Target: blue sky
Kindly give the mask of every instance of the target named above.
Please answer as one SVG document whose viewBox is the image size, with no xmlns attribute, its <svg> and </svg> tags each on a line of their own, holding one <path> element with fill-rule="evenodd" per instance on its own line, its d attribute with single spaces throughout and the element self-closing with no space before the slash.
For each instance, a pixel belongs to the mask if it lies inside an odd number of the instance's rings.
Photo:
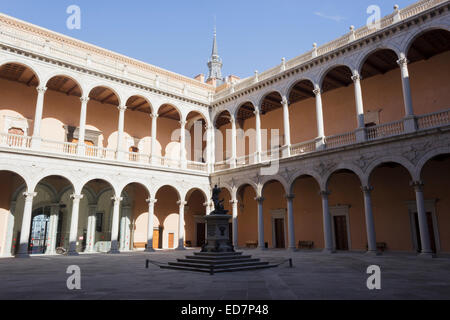
<svg viewBox="0 0 450 320">
<path fill-rule="evenodd" d="M 1 12 L 32 23 L 117 52 L 190 77 L 207 72 L 206 64 L 211 52 L 214 17 L 216 15 L 219 52 L 224 62 L 223 75 L 233 74 L 243 77 L 252 76 L 255 70 L 263 71 L 280 63 L 282 57 L 290 59 L 311 49 L 313 43 L 323 44 L 348 32 L 350 24 L 359 27 L 364 25 L 369 15 L 366 12 L 368 5 L 378 5 L 381 9 L 381 15 L 385 16 L 393 11 L 393 5 L 397 4 L 402 8 L 415 2 L 414 0 L 229 0 L 222 1 L 210 0 L 136 0 L 122 1 L 100 0 L 39 0 L 18 0 L 10 1 L 2 0 L 0 4 Z M 66 28 L 67 7 L 74 4 L 81 8 L 81 30 L 70 30 Z"/>
</svg>

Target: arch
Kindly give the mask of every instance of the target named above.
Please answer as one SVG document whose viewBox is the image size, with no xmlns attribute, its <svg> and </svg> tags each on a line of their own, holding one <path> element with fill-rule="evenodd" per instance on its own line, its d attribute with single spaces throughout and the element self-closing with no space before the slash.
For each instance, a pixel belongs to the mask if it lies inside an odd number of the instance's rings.
<svg viewBox="0 0 450 320">
<path fill-rule="evenodd" d="M 68 78 L 74 82 L 80 89 L 81 93 L 81 97 L 83 97 L 83 95 L 85 92 L 84 88 L 81 83 L 81 82 L 76 79 L 76 75 L 66 71 L 56 70 L 46 76 L 45 81 L 45 86 L 48 87 L 48 85 L 49 81 L 56 77 L 61 76 L 59 77 L 64 77 Z"/>
<path fill-rule="evenodd" d="M 323 189 L 323 183 L 321 182 L 322 180 L 315 172 L 307 170 L 303 170 L 296 172 L 292 177 L 289 182 L 289 194 L 293 194 L 293 190 L 296 180 L 302 177 L 312 177 L 319 187 L 319 188 Z"/>
<path fill-rule="evenodd" d="M 224 118 L 223 115 L 227 113 L 228 113 L 230 119 L 232 119 L 232 114 L 229 110 L 225 109 L 217 113 L 214 118 L 213 123 L 214 127 L 216 128 L 220 128 L 220 126 L 227 124 L 222 122 L 224 121 L 219 122 L 222 124 L 218 127 L 217 124 L 218 126 L 218 121 L 222 119 L 223 116 L 223 119 L 226 119 L 226 115 Z"/>
<path fill-rule="evenodd" d="M 103 194 L 108 193 L 106 192 L 112 191 L 114 196 L 115 195 L 117 195 L 114 192 L 114 188 L 111 186 L 107 187 L 106 187 L 100 190 L 96 196 L 96 202 L 97 204 Z"/>
<path fill-rule="evenodd" d="M 272 177 L 268 177 L 263 183 L 262 181 L 261 191 L 261 195 L 263 195 L 263 193 L 267 185 L 274 182 L 278 182 L 283 187 L 283 191 L 284 191 L 286 195 L 289 189 L 288 185 L 285 180 L 281 177 L 277 176 L 270 176 Z"/>
<path fill-rule="evenodd" d="M 130 94 L 129 96 L 124 98 L 125 104 L 127 107 L 128 109 L 128 105 L 131 98 L 135 97 L 143 99 L 147 103 L 148 103 L 150 110 L 150 114 L 153 114 L 155 111 L 153 105 L 148 98 L 141 94 Z M 133 111 L 135 111 L 134 109 Z"/>
<path fill-rule="evenodd" d="M 37 86 L 38 86 L 43 83 L 42 82 L 43 77 L 36 67 L 32 67 L 27 61 L 24 61 L 20 59 L 7 59 L 3 60 L 0 60 L 0 68 L 7 64 L 17 64 L 27 68 L 31 70 L 34 74 L 38 82 Z"/>
<path fill-rule="evenodd" d="M 178 197 L 178 200 L 180 200 L 185 198 L 181 196 L 182 194 L 178 188 L 174 186 L 166 184 L 162 185 L 161 185 L 155 188 L 155 199 L 156 197 L 157 193 L 165 187 L 168 187 L 174 190 L 176 193 Z"/>
<path fill-rule="evenodd" d="M 357 176 L 361 184 L 363 184 L 364 178 L 364 174 L 360 168 L 354 165 L 346 163 L 341 163 L 343 164 L 340 164 L 330 172 L 326 174 L 323 180 L 325 185 L 326 190 L 328 189 L 328 185 L 331 178 L 334 174 L 340 172 L 338 171 L 346 170 L 351 172 Z"/>
<path fill-rule="evenodd" d="M 58 193 L 54 187 L 50 184 L 44 182 L 40 182 L 39 185 L 45 189 L 47 190 L 47 191 L 52 197 L 53 202 L 55 203 L 59 201 Z M 23 190 L 27 190 L 27 186 L 24 184 L 22 184 L 22 185 L 18 187 L 14 193 L 12 194 L 11 201 L 17 201 L 17 198 L 25 191 Z"/>
<path fill-rule="evenodd" d="M 311 97 L 313 97 L 315 96 L 313 92 L 315 85 L 314 87 L 314 83 L 310 78 L 304 77 L 300 78 L 302 79 L 296 79 L 290 82 L 287 87 L 285 94 L 286 98 L 287 97 L 289 105 L 290 104 L 292 104 L 291 97 L 292 93 L 297 85 L 301 84 L 303 82 L 309 82 L 311 85 L 312 89 L 310 95 L 311 93 Z"/>
<path fill-rule="evenodd" d="M 412 45 L 416 40 L 418 38 L 424 34 L 432 31 L 441 30 L 445 31 L 450 32 L 450 25 L 436 24 L 438 25 L 433 25 L 423 28 L 422 27 L 418 33 L 414 33 L 408 34 L 402 43 L 402 52 L 404 52 L 408 57 L 408 54 Z"/>
<path fill-rule="evenodd" d="M 400 52 L 395 46 L 387 44 L 389 45 L 384 44 L 384 45 L 377 46 L 377 47 L 361 55 L 356 64 L 356 69 L 359 75 L 363 76 L 363 68 L 369 58 L 374 54 L 381 51 L 387 50 L 388 51 L 392 51 L 396 56 L 398 60 L 400 57 Z"/>
<path fill-rule="evenodd" d="M 261 196 L 261 195 L 258 189 L 258 185 L 256 184 L 252 181 L 248 179 L 244 179 L 246 180 L 239 181 L 241 182 L 236 185 L 236 196 L 242 188 L 248 185 L 252 188 L 256 195 L 257 196 Z"/>
<path fill-rule="evenodd" d="M 323 92 L 335 89 L 352 84 L 351 76 L 353 75 L 352 67 L 348 65 L 344 64 L 334 64 L 320 74 L 318 78 L 319 79 L 318 83 L 320 87 L 322 92 Z M 339 83 L 330 89 L 326 89 L 325 81 L 329 75 L 333 70 L 345 70 L 349 71 L 349 73 L 345 74 L 345 76 L 350 75 L 348 83 L 343 82 L 340 86 Z M 345 77 L 341 79 L 339 79 L 333 80 L 333 82 L 338 80 L 343 81 Z"/>
<path fill-rule="evenodd" d="M 142 179 L 132 178 L 129 179 L 125 181 L 126 182 L 121 183 L 117 189 L 121 191 L 117 194 L 122 194 L 122 192 L 125 192 L 125 188 L 130 185 L 133 184 L 137 184 L 143 187 L 146 192 L 147 192 L 149 198 L 150 196 L 151 198 L 151 193 L 149 188 L 147 187 L 148 183 L 148 182 Z"/>
<path fill-rule="evenodd" d="M 362 182 L 364 186 L 370 185 L 370 179 L 373 173 L 376 168 L 383 164 L 390 163 L 394 163 L 399 165 L 406 169 L 412 180 L 414 177 L 414 173 L 415 169 L 413 165 L 406 159 L 402 157 L 398 156 L 386 156 L 381 158 L 377 159 L 370 164 L 366 170 Z"/>
<path fill-rule="evenodd" d="M 13 167 L 12 165 L 7 165 L 1 164 L 0 167 L 0 172 L 4 171 L 12 173 L 18 175 L 24 182 L 26 188 L 28 189 L 30 184 L 30 182 L 25 177 L 27 176 L 22 172 L 18 172 L 20 171 L 15 169 L 17 169 L 17 166 Z"/>
<path fill-rule="evenodd" d="M 108 176 L 104 175 L 100 175 L 96 174 L 97 175 L 92 175 L 88 176 L 82 180 L 80 184 L 81 188 L 81 190 L 90 182 L 94 180 L 102 180 L 110 185 L 113 190 L 115 195 L 120 194 L 118 188 L 114 187 L 116 184 L 113 183 Z"/>
<path fill-rule="evenodd" d="M 30 191 L 35 189 L 36 188 L 38 184 L 42 183 L 42 180 L 52 177 L 61 177 L 67 180 L 70 184 L 74 190 L 75 193 L 78 194 L 81 192 L 81 189 L 78 190 L 76 184 L 73 182 L 75 179 L 69 175 L 66 174 L 66 171 L 62 170 L 56 170 L 53 172 L 47 173 L 43 173 L 38 176 L 34 179 L 32 184 L 30 186 Z M 55 193 L 55 198 L 57 194 L 58 193 Z"/>
<path fill-rule="evenodd" d="M 102 87 L 111 91 L 112 91 L 117 98 L 118 102 L 118 106 L 121 106 L 123 102 L 123 99 L 119 91 L 110 86 L 110 84 L 103 82 L 99 82 L 92 85 L 88 86 L 86 90 L 85 91 L 89 97 L 90 97 L 93 90 L 97 88 L 101 88 Z"/>
<path fill-rule="evenodd" d="M 283 94 L 281 90 L 274 88 L 269 88 L 271 89 L 261 94 L 259 99 L 256 100 L 258 101 L 257 104 L 258 108 L 260 108 L 265 99 L 270 95 L 276 93 L 282 98 L 283 96 Z M 281 105 L 281 101 L 280 99 L 280 103 Z"/>
<path fill-rule="evenodd" d="M 87 196 L 89 205 L 97 203 L 96 202 L 96 195 L 95 193 L 90 187 L 86 186 L 82 189 L 82 191 L 84 190 L 87 192 L 85 193 Z M 71 186 L 67 186 L 60 191 L 59 191 L 56 198 L 58 203 L 61 202 L 61 199 L 64 194 L 72 188 Z"/>
<path fill-rule="evenodd" d="M 250 100 L 247 100 L 243 102 L 237 105 L 239 106 L 235 109 L 234 116 L 233 114 L 235 120 L 239 119 L 239 112 L 242 107 L 247 104 L 249 104 L 255 109 L 253 110 L 257 110 L 257 108 L 254 103 Z"/>
<path fill-rule="evenodd" d="M 204 190 L 202 188 L 196 187 L 194 187 L 190 189 L 185 193 L 184 201 L 188 201 L 190 196 L 191 196 L 193 192 L 198 191 L 200 191 L 202 194 L 206 202 L 208 201 L 208 197 Z"/>
<path fill-rule="evenodd" d="M 414 180 L 421 180 L 422 176 L 423 169 L 428 162 L 439 155 L 450 154 L 450 146 L 446 146 L 448 147 L 441 147 L 433 149 L 432 150 L 427 152 L 418 162 L 415 169 L 414 174 L 413 176 Z"/>
<path fill-rule="evenodd" d="M 157 113 L 160 117 L 164 117 L 164 114 L 161 114 L 161 110 L 164 106 L 168 106 L 174 109 L 177 113 L 180 121 L 184 121 L 183 114 L 180 108 L 171 103 L 167 102 L 165 102 L 161 104 L 160 105 L 157 109 Z"/>
</svg>

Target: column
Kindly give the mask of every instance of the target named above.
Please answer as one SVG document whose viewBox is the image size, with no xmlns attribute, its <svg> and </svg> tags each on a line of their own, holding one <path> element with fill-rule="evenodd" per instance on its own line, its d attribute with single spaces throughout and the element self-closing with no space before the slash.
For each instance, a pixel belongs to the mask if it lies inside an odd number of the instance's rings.
<svg viewBox="0 0 450 320">
<path fill-rule="evenodd" d="M 21 231 L 20 236 L 20 241 L 18 254 L 15 256 L 19 258 L 24 257 L 28 257 L 29 238 L 31 225 L 32 213 L 32 206 L 33 198 L 38 194 L 34 192 L 32 193 L 28 193 L 26 192 L 22 194 L 25 196 L 25 201 L 23 214 Z"/>
<path fill-rule="evenodd" d="M 326 253 L 333 253 L 334 251 L 332 237 L 331 223 L 331 219 L 329 211 L 328 198 L 330 192 L 326 191 L 321 191 L 323 192 L 320 192 L 322 198 L 323 218 L 324 237 L 325 243 L 325 247 L 323 251 Z"/>
<path fill-rule="evenodd" d="M 184 215 L 184 208 L 187 203 L 186 201 L 178 201 L 177 203 L 179 206 L 179 216 L 178 243 L 178 248 L 177 246 L 176 250 L 185 250 L 184 243 L 184 230 L 185 226 Z"/>
<path fill-rule="evenodd" d="M 295 227 L 294 223 L 293 204 L 293 200 L 295 196 L 296 195 L 290 194 L 286 195 L 287 203 L 288 223 L 288 230 L 289 240 L 288 249 L 292 251 L 296 251 L 295 236 Z"/>
<path fill-rule="evenodd" d="M 262 144 L 261 139 L 262 141 L 261 132 L 261 126 L 260 111 L 259 109 L 255 109 L 254 113 L 256 117 L 256 156 L 255 161 L 260 164 L 261 160 L 262 148 Z"/>
<path fill-rule="evenodd" d="M 208 126 L 208 129 L 210 133 L 210 144 L 211 144 L 210 148 L 209 159 L 210 165 L 211 167 L 210 172 L 214 172 L 215 160 L 215 127 L 213 126 Z"/>
<path fill-rule="evenodd" d="M 111 198 L 114 202 L 113 207 L 113 219 L 112 223 L 111 240 L 111 249 L 109 253 L 113 254 L 117 254 L 120 253 L 118 247 L 118 238 L 119 228 L 120 208 L 120 204 L 123 199 L 124 198 L 120 197 L 115 196 Z"/>
<path fill-rule="evenodd" d="M 185 168 L 187 167 L 186 148 L 185 135 L 185 131 L 186 121 L 180 121 L 180 166 L 181 168 Z"/>
<path fill-rule="evenodd" d="M 239 248 L 238 247 L 238 200 L 231 200 L 230 202 L 232 206 L 232 228 L 233 228 L 232 232 L 233 240 L 232 238 L 232 243 L 235 249 Z"/>
<path fill-rule="evenodd" d="M 364 111 L 362 95 L 361 84 L 361 79 L 360 74 L 356 73 L 350 78 L 354 81 L 355 97 L 356 107 L 357 121 L 356 138 L 357 142 L 361 142 L 366 141 Z"/>
<path fill-rule="evenodd" d="M 368 249 L 368 254 L 377 254 L 376 238 L 374 222 L 371 199 L 371 192 L 374 188 L 370 186 L 363 186 L 362 188 L 364 196 L 365 214 L 366 226 Z"/>
<path fill-rule="evenodd" d="M 57 229 L 59 217 L 59 213 L 60 205 L 56 203 L 51 205 L 50 218 L 48 229 L 48 246 L 46 251 L 45 254 L 50 255 L 55 255 L 56 253 L 56 243 Z"/>
<path fill-rule="evenodd" d="M 316 116 L 317 124 L 318 136 L 316 139 L 316 148 L 321 150 L 324 146 L 324 139 L 325 137 L 324 130 L 323 111 L 322 106 L 321 91 L 320 86 L 316 85 L 314 90 L 313 91 L 316 97 Z"/>
<path fill-rule="evenodd" d="M 258 215 L 258 249 L 263 250 L 265 250 L 264 235 L 264 224 L 263 207 L 263 203 L 265 199 L 262 197 L 258 197 L 254 199 L 257 201 Z"/>
<path fill-rule="evenodd" d="M 77 250 L 77 240 L 78 232 L 79 210 L 79 205 L 80 201 L 83 197 L 83 195 L 72 194 L 71 196 L 72 202 L 72 211 L 70 228 L 69 241 L 69 248 L 68 255 L 78 255 Z"/>
<path fill-rule="evenodd" d="M 39 149 L 41 140 L 40 131 L 42 116 L 43 113 L 44 95 L 47 89 L 47 88 L 43 86 L 40 86 L 36 88 L 38 92 L 35 113 L 34 126 L 32 140 L 32 148 L 35 149 Z"/>
<path fill-rule="evenodd" d="M 283 96 L 281 102 L 283 110 L 283 114 L 284 134 L 284 140 L 283 157 L 289 157 L 290 155 L 291 140 L 290 137 L 290 121 L 289 114 L 288 101 L 286 97 L 287 96 Z"/>
<path fill-rule="evenodd" d="M 78 155 L 84 156 L 85 154 L 85 136 L 86 124 L 87 106 L 89 99 L 89 97 L 82 97 L 80 98 L 81 102 L 80 123 L 79 132 L 78 151 Z"/>
<path fill-rule="evenodd" d="M 160 116 L 157 114 L 151 114 L 152 121 L 151 134 L 151 163 L 154 165 L 160 164 L 160 162 L 158 162 L 157 155 L 157 149 L 156 151 L 157 145 L 157 118 Z"/>
<path fill-rule="evenodd" d="M 87 245 L 85 251 L 85 252 L 90 253 L 91 253 L 95 252 L 96 230 L 96 217 L 97 205 L 89 205 L 89 213 L 87 227 L 87 242 L 86 240 Z"/>
<path fill-rule="evenodd" d="M 148 208 L 148 219 L 147 240 L 147 245 L 146 252 L 154 252 L 153 243 L 154 220 L 154 207 L 157 200 L 153 198 L 149 198 L 148 200 L 147 198 Z"/>
<path fill-rule="evenodd" d="M 416 196 L 416 201 L 418 218 L 420 235 L 421 245 L 422 248 L 421 255 L 428 256 L 432 256 L 432 252 L 431 247 L 429 230 L 426 213 L 423 192 L 423 185 L 424 185 L 422 181 L 413 181 L 411 184 L 414 188 Z"/>
<path fill-rule="evenodd" d="M 206 135 L 206 161 L 208 173 L 212 173 L 214 168 L 214 163 L 212 160 L 212 155 L 214 151 L 212 149 L 212 137 L 209 125 L 207 123 L 204 127 Z"/>
<path fill-rule="evenodd" d="M 122 207 L 121 213 L 120 224 L 120 239 L 119 243 L 120 243 L 119 251 L 122 252 L 130 251 L 130 247 L 129 245 L 130 241 L 129 236 L 129 220 L 128 216 L 131 209 L 130 207 Z"/>
<path fill-rule="evenodd" d="M 16 206 L 16 200 L 11 203 L 10 211 L 8 216 L 7 229 L 8 227 L 6 236 L 4 249 L 2 255 L 2 257 L 12 257 L 15 251 L 13 247 L 14 229 L 14 225 Z"/>
<path fill-rule="evenodd" d="M 236 168 L 237 156 L 237 134 L 236 121 L 233 115 L 230 120 L 232 126 L 231 139 L 231 149 L 232 153 L 231 160 L 231 168 Z"/>
<path fill-rule="evenodd" d="M 119 114 L 118 127 L 117 142 L 116 155 L 116 159 L 121 160 L 125 159 L 124 158 L 124 150 L 122 149 L 124 130 L 124 122 L 125 112 L 127 108 L 126 106 L 118 106 Z"/>
<path fill-rule="evenodd" d="M 396 62 L 399 64 L 401 71 L 402 85 L 404 101 L 405 112 L 404 127 L 405 132 L 412 132 L 416 130 L 416 126 L 414 114 L 413 109 L 411 93 L 409 77 L 408 65 L 408 61 L 404 54 L 401 54 L 401 58 Z"/>
</svg>

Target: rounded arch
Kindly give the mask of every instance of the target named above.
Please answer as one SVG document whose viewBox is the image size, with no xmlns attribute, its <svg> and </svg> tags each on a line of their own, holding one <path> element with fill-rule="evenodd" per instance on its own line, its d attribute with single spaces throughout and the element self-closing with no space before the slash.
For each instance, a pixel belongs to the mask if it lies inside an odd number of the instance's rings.
<svg viewBox="0 0 450 320">
<path fill-rule="evenodd" d="M 356 175 L 360 182 L 362 186 L 363 184 L 364 178 L 364 174 L 360 168 L 354 165 L 346 163 L 341 163 L 343 164 L 340 164 L 332 170 L 332 171 L 325 175 L 323 180 L 325 189 L 323 190 L 328 190 L 328 185 L 331 178 L 334 174 L 344 171 L 349 171 Z"/>
<path fill-rule="evenodd" d="M 95 193 L 90 187 L 86 186 L 82 189 L 82 193 L 84 193 L 87 197 L 89 206 L 91 204 L 95 204 L 96 202 L 96 195 Z M 58 203 L 62 201 L 61 200 L 64 194 L 68 191 L 72 189 L 72 187 L 70 186 L 66 186 L 58 192 L 57 197 L 57 201 Z"/>
<path fill-rule="evenodd" d="M 153 104 L 151 103 L 149 98 L 142 94 L 130 94 L 126 97 L 124 97 L 125 104 L 128 108 L 133 110 L 134 111 L 139 111 L 142 107 L 146 107 L 150 109 L 150 114 L 154 114 L 155 110 Z M 145 102 L 140 101 L 138 100 L 142 100 Z M 136 98 L 134 99 L 131 98 Z"/>
<path fill-rule="evenodd" d="M 318 78 L 319 79 L 318 83 L 322 92 L 324 92 L 335 89 L 352 84 L 353 82 L 351 78 L 353 74 L 352 67 L 346 64 L 339 63 L 341 64 L 334 64 L 328 68 L 323 71 Z"/>
<path fill-rule="evenodd" d="M 245 106 L 252 107 L 254 112 L 257 108 L 254 103 L 250 100 L 246 100 L 246 101 L 239 103 L 235 109 L 234 113 L 233 115 L 235 120 L 241 119 L 241 117 L 239 115 L 240 110 Z"/>
<path fill-rule="evenodd" d="M 261 195 L 263 195 L 264 191 L 268 184 L 275 182 L 278 182 L 283 187 L 283 191 L 284 191 L 286 195 L 289 188 L 289 187 L 285 180 L 281 177 L 277 176 L 271 176 L 264 180 L 261 184 L 262 184 L 261 189 Z"/>
<path fill-rule="evenodd" d="M 229 110 L 225 109 L 223 110 L 222 110 L 216 114 L 213 120 L 213 124 L 215 128 L 219 128 L 224 125 L 228 123 L 232 118 L 232 114 Z M 228 115 L 228 116 L 226 115 L 227 113 Z"/>
<path fill-rule="evenodd" d="M 148 182 L 142 179 L 138 179 L 134 178 L 133 179 L 129 179 L 120 184 L 118 188 L 116 189 L 120 190 L 120 193 L 117 194 L 122 194 L 122 192 L 125 192 L 125 188 L 130 185 L 132 184 L 136 184 L 144 188 L 148 195 L 148 197 L 151 197 L 152 195 L 149 188 L 146 186 L 148 186 Z"/>
<path fill-rule="evenodd" d="M 26 61 L 19 59 L 10 59 L 8 58 L 4 60 L 0 60 L 0 70 L 5 66 L 9 64 L 15 64 L 29 69 L 33 73 L 35 77 L 37 82 L 37 86 L 41 85 L 43 83 L 42 81 L 43 77 L 42 72 L 39 71 L 37 66 L 33 66 L 28 63 L 28 61 Z"/>
<path fill-rule="evenodd" d="M 243 188 L 248 185 L 249 186 L 252 188 L 256 195 L 257 196 L 261 196 L 261 195 L 258 191 L 258 185 L 256 184 L 252 181 L 248 179 L 247 179 L 240 181 L 236 186 L 236 195 L 238 195 L 239 191 Z"/>
<path fill-rule="evenodd" d="M 27 188 L 27 190 L 29 190 L 30 182 L 25 173 L 20 170 L 16 170 L 18 169 L 17 166 L 15 166 L 7 164 L 1 164 L 0 167 L 0 172 L 4 171 L 9 172 L 15 174 L 21 178 L 24 182 L 24 183 Z"/>
<path fill-rule="evenodd" d="M 396 58 L 395 61 L 395 65 L 397 60 L 402 56 L 400 56 L 401 52 L 398 49 L 398 48 L 392 45 L 388 44 L 383 44 L 367 52 L 364 52 L 359 58 L 356 63 L 356 69 L 359 75 L 366 77 L 368 77 L 364 75 L 363 68 L 364 66 L 370 57 L 378 52 L 384 52 L 382 51 L 390 52 L 394 53 Z"/>
<path fill-rule="evenodd" d="M 287 97 L 289 105 L 297 101 L 302 100 L 302 98 L 307 97 L 305 98 L 313 97 L 315 96 L 313 92 L 314 88 L 314 84 L 313 80 L 307 77 L 302 77 L 302 78 L 291 81 L 286 88 L 285 92 L 285 96 Z M 294 92 L 296 89 L 296 87 L 300 87 L 298 88 L 300 99 L 295 99 L 293 96 Z M 306 84 L 304 85 L 302 87 L 302 84 Z M 310 90 L 310 92 L 307 91 Z"/>
<path fill-rule="evenodd" d="M 97 204 L 103 194 L 108 193 L 106 192 L 112 191 L 114 197 L 116 195 L 113 187 L 112 186 L 108 186 L 104 188 L 99 191 L 96 195 L 96 202 Z"/>
<path fill-rule="evenodd" d="M 91 181 L 100 180 L 101 180 L 107 183 L 113 190 L 114 195 L 118 195 L 121 190 L 118 189 L 113 186 L 117 185 L 113 183 L 108 176 L 104 175 L 100 175 L 96 174 L 97 175 L 91 175 L 86 177 L 80 182 L 81 190 L 88 185 Z"/>
<path fill-rule="evenodd" d="M 436 157 L 441 155 L 450 154 L 450 146 L 446 146 L 448 147 L 442 147 L 433 149 L 427 152 L 418 162 L 415 169 L 414 174 L 413 176 L 414 180 L 421 180 L 422 176 L 423 169 L 428 162 L 429 161 Z"/>
<path fill-rule="evenodd" d="M 269 96 L 274 94 L 278 94 L 280 98 L 280 103 L 283 96 L 283 91 L 276 88 L 270 88 L 270 89 L 262 93 L 257 100 L 257 104 L 258 108 L 260 108 L 265 99 Z"/>
<path fill-rule="evenodd" d="M 99 88 L 103 88 L 111 91 L 116 97 L 118 102 L 117 105 L 120 106 L 123 104 L 123 100 L 124 101 L 122 96 L 117 89 L 113 88 L 109 83 L 101 82 L 97 82 L 99 83 L 92 84 L 87 87 L 85 91 L 90 98 L 92 98 L 91 95 L 93 95 L 94 91 L 95 90 Z"/>
<path fill-rule="evenodd" d="M 178 116 L 178 121 L 183 121 L 184 119 L 181 109 L 174 104 L 169 102 L 162 102 L 157 109 L 157 114 L 161 117 L 173 117 Z M 171 109 L 175 110 L 175 115 L 174 113 Z"/>
<path fill-rule="evenodd" d="M 405 38 L 402 43 L 402 49 L 401 51 L 405 53 L 407 57 L 413 43 L 418 39 L 416 38 L 418 38 L 429 32 L 442 30 L 443 31 L 450 32 L 450 25 L 440 24 L 436 24 L 438 25 L 425 26 L 427 27 L 421 28 L 419 32 L 415 33 L 408 34 Z"/>
<path fill-rule="evenodd" d="M 30 186 L 30 190 L 35 190 L 38 184 L 42 183 L 43 180 L 47 178 L 54 177 L 61 177 L 67 180 L 72 188 L 73 188 L 75 193 L 78 194 L 82 191 L 81 190 L 77 184 L 73 182 L 76 181 L 72 176 L 68 175 L 66 171 L 62 170 L 56 170 L 49 173 L 43 173 L 39 175 L 35 178 Z"/>
<path fill-rule="evenodd" d="M 201 188 L 197 187 L 194 187 L 190 189 L 185 193 L 184 201 L 186 201 L 187 202 L 192 194 L 193 193 L 196 191 L 200 191 L 203 196 L 206 202 L 208 201 L 208 197 L 205 191 Z"/>
<path fill-rule="evenodd" d="M 181 196 L 182 194 L 178 188 L 174 186 L 168 184 L 164 184 L 156 187 L 155 190 L 154 195 L 155 193 L 155 199 L 157 194 L 157 193 L 163 189 L 165 187 L 167 187 L 172 189 L 176 192 L 179 202 L 182 198 L 183 199 L 185 198 Z"/>
<path fill-rule="evenodd" d="M 401 166 L 406 169 L 412 180 L 414 177 L 414 173 L 415 169 L 413 165 L 406 159 L 402 157 L 398 156 L 385 156 L 374 161 L 369 165 L 365 172 L 362 183 L 366 186 L 370 185 L 370 179 L 375 169 L 379 167 L 380 165 L 390 163 L 394 163 Z"/>
<path fill-rule="evenodd" d="M 315 173 L 312 171 L 298 171 L 300 172 L 296 172 L 292 177 L 290 181 L 289 188 L 289 194 L 293 194 L 294 187 L 296 182 L 299 178 L 305 177 L 309 177 L 313 179 L 317 184 L 320 187 L 318 188 L 322 188 L 321 178 Z"/>
<path fill-rule="evenodd" d="M 81 97 L 83 97 L 86 92 L 84 87 L 79 80 L 78 81 L 76 75 L 71 73 L 64 70 L 56 70 L 46 76 L 45 81 L 44 79 L 43 84 L 44 82 L 46 87 L 49 87 L 49 84 L 52 79 L 59 77 L 64 77 L 69 79 L 75 83 L 79 89 L 80 91 Z M 71 92 L 67 93 L 68 94 Z"/>
<path fill-rule="evenodd" d="M 58 196 L 58 192 L 56 190 L 52 185 L 45 182 L 41 182 L 39 185 L 44 189 L 51 195 L 53 203 L 57 203 L 59 200 Z M 27 185 L 23 184 L 17 188 L 12 195 L 11 200 L 12 201 L 17 201 L 18 197 L 24 192 L 27 190 Z"/>
</svg>

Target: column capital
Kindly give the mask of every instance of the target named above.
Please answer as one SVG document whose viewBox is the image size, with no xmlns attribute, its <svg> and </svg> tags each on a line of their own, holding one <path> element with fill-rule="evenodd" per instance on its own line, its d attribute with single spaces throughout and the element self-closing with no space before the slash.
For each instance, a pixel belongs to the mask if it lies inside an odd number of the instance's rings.
<svg viewBox="0 0 450 320">
<path fill-rule="evenodd" d="M 152 119 L 157 119 L 159 116 L 159 114 L 151 113 L 150 116 Z"/>
<path fill-rule="evenodd" d="M 258 203 L 262 203 L 265 199 L 264 197 L 256 197 L 255 199 Z"/>
<path fill-rule="evenodd" d="M 84 97 L 80 97 L 80 101 L 83 103 L 89 103 L 87 102 L 91 99 L 89 97 L 83 96 Z"/>
<path fill-rule="evenodd" d="M 320 95 L 321 95 L 321 89 L 318 87 L 316 87 L 313 91 L 313 92 L 316 97 Z"/>
<path fill-rule="evenodd" d="M 293 200 L 295 197 L 295 195 L 293 194 L 287 194 L 286 197 L 287 200 Z"/>
<path fill-rule="evenodd" d="M 153 205 L 157 203 L 158 200 L 153 198 L 150 198 L 146 199 L 146 201 L 149 205 Z"/>
<path fill-rule="evenodd" d="M 351 80 L 352 78 L 353 82 L 358 82 L 362 80 L 362 77 L 358 74 L 360 73 L 354 73 L 356 74 L 352 75 Z"/>
<path fill-rule="evenodd" d="M 281 104 L 284 105 L 288 106 L 289 104 L 289 102 L 286 96 L 282 96 Z"/>
<path fill-rule="evenodd" d="M 32 201 L 34 197 L 38 196 L 37 195 L 37 192 L 24 192 L 23 194 L 25 197 L 25 201 Z"/>
<path fill-rule="evenodd" d="M 410 186 L 415 187 L 413 188 L 417 191 L 423 191 L 424 184 L 423 181 L 418 180 L 416 181 L 412 181 L 410 182 Z"/>
<path fill-rule="evenodd" d="M 230 123 L 233 124 L 236 122 L 234 117 L 232 115 L 230 118 Z"/>
<path fill-rule="evenodd" d="M 260 110 L 259 109 L 255 109 L 253 112 L 253 114 L 257 116 L 258 115 L 260 114 Z"/>
<path fill-rule="evenodd" d="M 409 60 L 406 57 L 402 57 L 396 61 L 397 63 L 400 67 L 404 67 L 407 66 L 408 62 L 409 64 Z"/>
<path fill-rule="evenodd" d="M 123 199 L 122 197 L 113 196 L 112 198 L 111 196 L 111 201 L 112 199 L 115 203 L 118 202 L 120 203 Z"/>
<path fill-rule="evenodd" d="M 187 201 L 183 201 L 179 200 L 181 201 L 177 201 L 177 204 L 181 207 L 182 206 L 186 206 L 187 205 Z"/>
<path fill-rule="evenodd" d="M 73 194 L 69 196 L 71 197 L 70 198 L 75 201 L 81 201 L 79 200 L 83 199 L 84 195 L 82 194 Z"/>
<path fill-rule="evenodd" d="M 319 192 L 319 196 L 320 195 L 323 197 L 328 197 L 331 193 L 331 192 L 327 190 L 323 190 Z"/>
<path fill-rule="evenodd" d="M 237 200 L 230 200 L 229 202 L 231 203 L 229 204 L 236 205 L 240 202 Z"/>
<path fill-rule="evenodd" d="M 125 105 L 120 105 L 122 106 L 117 106 L 118 110 L 121 112 L 125 112 L 127 108 L 127 106 Z"/>
<path fill-rule="evenodd" d="M 361 186 L 362 191 L 365 193 L 370 193 L 372 192 L 374 188 L 371 186 L 367 185 L 365 186 Z"/>
<path fill-rule="evenodd" d="M 35 88 L 37 89 L 35 90 L 37 90 L 39 94 L 44 94 L 47 90 L 48 88 L 44 86 L 39 86 Z"/>
<path fill-rule="evenodd" d="M 186 126 L 187 122 L 188 121 L 182 120 L 180 121 L 179 122 L 180 126 L 183 128 Z"/>
</svg>

